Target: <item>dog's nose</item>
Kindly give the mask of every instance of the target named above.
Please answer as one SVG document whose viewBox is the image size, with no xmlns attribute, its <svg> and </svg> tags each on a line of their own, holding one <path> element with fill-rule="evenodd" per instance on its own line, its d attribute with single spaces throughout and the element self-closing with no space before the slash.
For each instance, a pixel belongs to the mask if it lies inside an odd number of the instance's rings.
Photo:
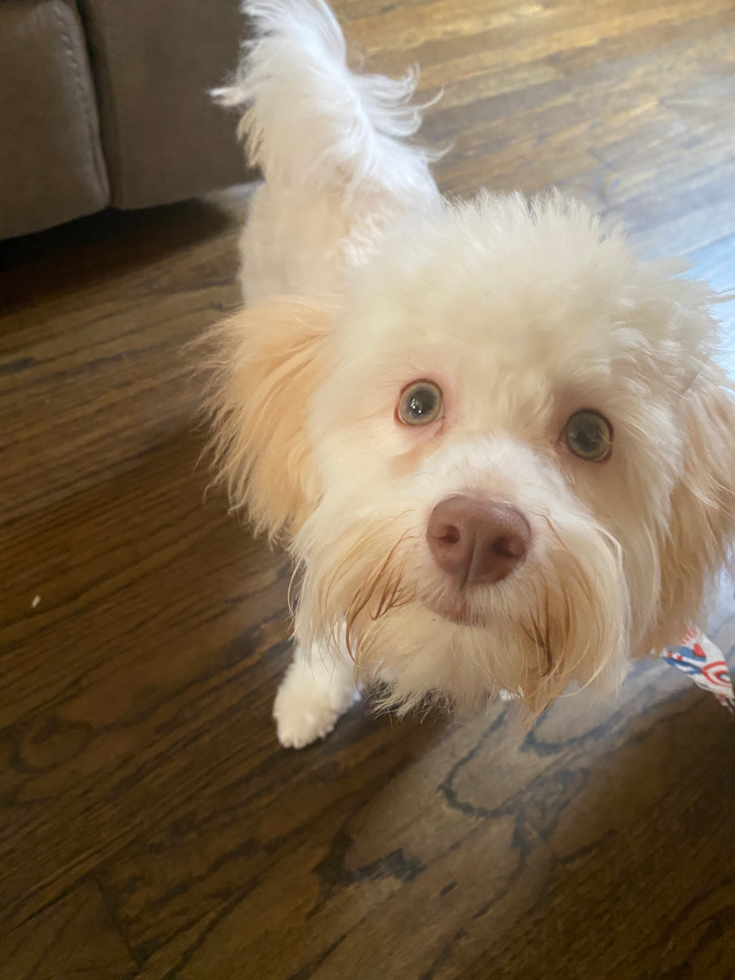
<svg viewBox="0 0 735 980">
<path fill-rule="evenodd" d="M 482 500 L 471 496 L 457 495 L 444 499 L 434 507 L 429 519 L 426 536 L 433 556 L 440 568 L 454 579 L 460 589 L 467 585 L 498 582 L 506 577 L 525 560 L 531 540 L 531 531 L 528 523 L 521 513 L 504 503 Z"/>
</svg>

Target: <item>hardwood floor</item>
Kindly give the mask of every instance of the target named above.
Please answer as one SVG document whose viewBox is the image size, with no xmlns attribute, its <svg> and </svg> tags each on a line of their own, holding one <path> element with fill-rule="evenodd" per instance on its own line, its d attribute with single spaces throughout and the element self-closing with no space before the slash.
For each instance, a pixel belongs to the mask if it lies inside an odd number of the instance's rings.
<svg viewBox="0 0 735 980">
<path fill-rule="evenodd" d="M 235 236 L 248 202 L 246 187 L 200 201 L 138 214 L 107 214 L 24 240 L 3 243 L 0 333 L 0 550 L 3 573 L 0 625 L 0 980 L 374 980 L 732 980 L 735 976 L 735 727 L 722 709 L 675 671 L 655 662 L 638 667 L 617 702 L 587 709 L 575 698 L 559 701 L 529 734 L 499 705 L 465 724 L 414 717 L 400 723 L 357 707 L 325 742 L 298 753 L 278 748 L 269 714 L 276 684 L 289 658 L 286 561 L 235 524 L 198 461 L 205 438 L 195 419 L 201 385 L 185 345 L 237 302 Z M 463 196 L 481 185 L 531 192 L 552 183 L 621 216 L 646 255 L 683 255 L 721 291 L 735 290 L 735 6 L 724 0 L 405 0 L 344 0 L 336 5 L 350 39 L 363 46 L 369 69 L 395 71 L 419 61 L 424 94 L 446 93 L 426 118 L 425 137 L 454 144 L 436 169 L 443 190 Z M 730 651 L 735 644 L 735 616 L 725 607 L 716 637 Z M 724 322 L 733 325 L 733 304 L 722 304 Z"/>
</svg>

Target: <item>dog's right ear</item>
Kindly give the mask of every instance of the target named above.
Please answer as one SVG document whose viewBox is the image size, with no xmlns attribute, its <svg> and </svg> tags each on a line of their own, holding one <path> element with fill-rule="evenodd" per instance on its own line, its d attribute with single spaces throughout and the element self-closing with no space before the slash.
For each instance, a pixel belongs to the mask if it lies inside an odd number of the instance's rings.
<svg viewBox="0 0 735 980">
<path fill-rule="evenodd" d="M 297 297 L 274 298 L 241 310 L 210 333 L 215 350 L 209 361 L 215 370 L 207 404 L 213 423 L 213 452 L 219 478 L 227 487 L 233 509 L 247 508 L 257 531 L 266 532 L 271 539 L 282 533 L 295 534 L 317 502 L 319 492 L 307 430 L 307 418 L 312 397 L 325 375 L 325 340 L 334 321 L 336 305 Z"/>
</svg>

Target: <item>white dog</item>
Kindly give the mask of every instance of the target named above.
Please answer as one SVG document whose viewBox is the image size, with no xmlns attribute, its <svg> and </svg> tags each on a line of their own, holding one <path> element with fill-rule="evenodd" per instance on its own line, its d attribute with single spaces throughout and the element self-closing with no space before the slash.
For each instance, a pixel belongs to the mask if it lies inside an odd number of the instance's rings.
<svg viewBox="0 0 735 980">
<path fill-rule="evenodd" d="M 712 356 L 718 336 L 706 288 L 636 261 L 617 229 L 606 227 L 582 206 L 553 194 L 533 200 L 483 193 L 463 204 L 442 199 L 428 170 L 433 154 L 406 141 L 420 126 L 420 110 L 408 104 L 416 81 L 351 73 L 340 28 L 323 0 L 258 0 L 244 4 L 257 32 L 231 85 L 215 93 L 225 105 L 247 106 L 241 125 L 251 159 L 265 173 L 242 238 L 242 286 L 247 306 L 217 331 L 217 379 L 212 396 L 217 461 L 235 507 L 247 508 L 257 529 L 286 540 L 303 574 L 295 620 L 296 652 L 273 709 L 282 744 L 300 747 L 327 733 L 365 684 L 380 683 L 384 703 L 404 709 L 432 697 L 461 707 L 510 691 L 535 715 L 569 685 L 620 679 L 627 662 L 677 641 L 698 614 L 709 585 L 725 560 L 735 529 L 735 408 Z"/>
</svg>

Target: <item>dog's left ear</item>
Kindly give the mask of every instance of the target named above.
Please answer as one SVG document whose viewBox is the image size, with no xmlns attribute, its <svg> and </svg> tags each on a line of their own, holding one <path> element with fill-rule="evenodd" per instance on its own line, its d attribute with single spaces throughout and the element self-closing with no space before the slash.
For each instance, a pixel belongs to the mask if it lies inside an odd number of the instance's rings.
<svg viewBox="0 0 735 980">
<path fill-rule="evenodd" d="M 709 362 L 682 398 L 681 409 L 685 440 L 681 477 L 673 492 L 668 541 L 662 550 L 662 577 L 660 614 L 652 645 L 657 650 L 680 640 L 687 626 L 698 615 L 705 590 L 727 560 L 735 538 L 735 404 L 724 373 L 715 363 Z"/>
<path fill-rule="evenodd" d="M 227 485 L 233 509 L 246 508 L 257 531 L 266 532 L 270 538 L 297 531 L 317 501 L 318 489 L 307 428 L 310 401 L 325 375 L 325 342 L 334 321 L 336 306 L 329 302 L 293 297 L 275 298 L 247 307 L 210 333 L 214 351 L 209 360 L 215 371 L 207 405 L 213 420 L 213 450 L 219 477 Z"/>
</svg>

